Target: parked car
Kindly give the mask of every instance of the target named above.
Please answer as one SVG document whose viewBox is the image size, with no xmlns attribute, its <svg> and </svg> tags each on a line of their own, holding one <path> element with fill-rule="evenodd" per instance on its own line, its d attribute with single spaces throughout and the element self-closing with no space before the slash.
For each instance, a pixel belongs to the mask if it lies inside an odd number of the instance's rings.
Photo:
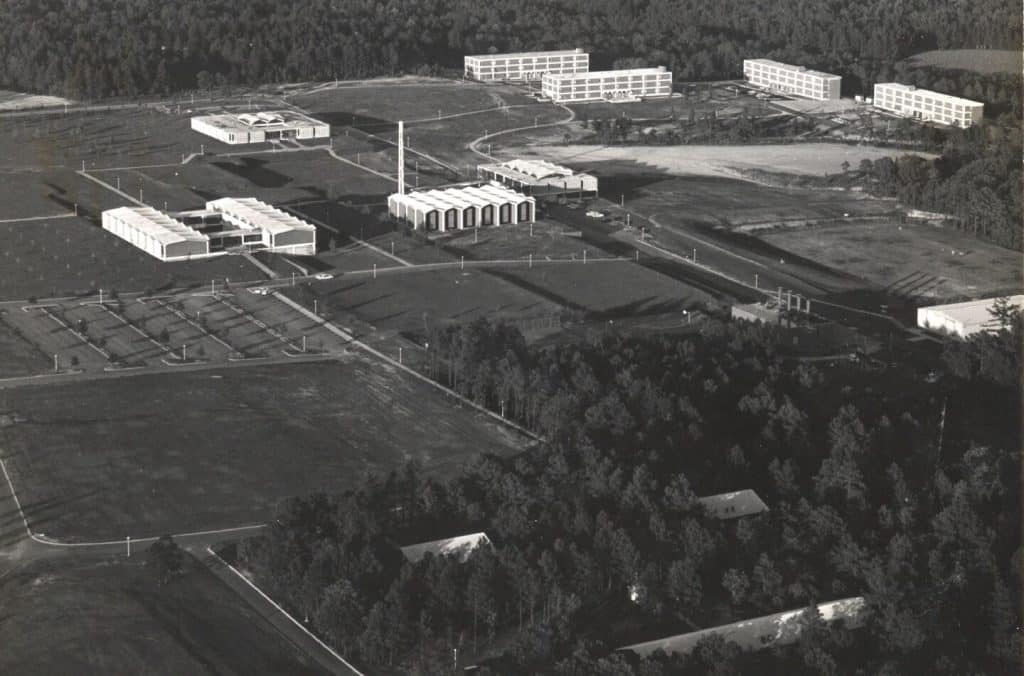
<svg viewBox="0 0 1024 676">
<path fill-rule="evenodd" d="M 592 218 L 599 219 L 604 218 L 605 214 L 599 211 L 592 210 L 586 212 L 586 216 Z"/>
<path fill-rule="evenodd" d="M 266 287 L 249 287 L 249 292 L 255 295 L 268 295 L 271 291 Z"/>
<path fill-rule="evenodd" d="M 329 280 L 334 278 L 333 274 L 325 272 L 321 272 L 314 275 L 315 280 Z"/>
</svg>

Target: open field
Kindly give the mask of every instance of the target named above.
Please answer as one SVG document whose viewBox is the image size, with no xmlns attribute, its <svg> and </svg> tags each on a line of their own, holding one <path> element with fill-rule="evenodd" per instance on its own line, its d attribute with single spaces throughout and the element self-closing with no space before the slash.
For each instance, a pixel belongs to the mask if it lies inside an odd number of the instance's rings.
<svg viewBox="0 0 1024 676">
<path fill-rule="evenodd" d="M 208 284 L 210 279 L 241 281 L 261 279 L 263 274 L 240 256 L 225 256 L 197 261 L 164 263 L 84 219 L 69 218 L 23 224 L 0 224 L 0 237 L 5 242 L 0 258 L 0 300 L 25 299 L 33 296 L 48 297 L 91 293 L 98 289 L 128 291 Z"/>
<path fill-rule="evenodd" d="M 762 239 L 773 245 L 859 276 L 896 294 L 917 296 L 936 301 L 953 298 L 987 296 L 1004 291 L 1020 292 L 1023 287 L 1020 254 L 946 229 L 920 225 L 899 225 L 893 222 L 875 222 L 784 230 L 761 235 Z"/>
<path fill-rule="evenodd" d="M 531 227 L 527 224 L 493 228 L 482 228 L 476 233 L 472 229 L 459 232 L 441 241 L 446 250 L 459 254 L 465 253 L 468 258 L 485 260 L 492 259 L 527 259 L 532 254 L 535 261 L 541 261 L 547 257 L 558 258 L 581 257 L 583 249 L 587 248 L 578 235 L 578 231 L 555 221 L 540 220 Z"/>
<path fill-rule="evenodd" d="M 933 67 L 950 70 L 966 70 L 984 74 L 1005 73 L 1019 75 L 1022 71 L 1022 52 L 1011 50 L 956 49 L 954 50 L 935 50 L 917 54 L 907 59 L 909 65 L 920 67 Z"/>
<path fill-rule="evenodd" d="M 58 106 L 73 102 L 60 97 L 22 93 L 4 90 L 0 90 L 0 111 L 7 110 L 16 110 L 30 108 L 38 108 L 48 106 Z"/>
<path fill-rule="evenodd" d="M 42 372 L 52 368 L 52 361 L 39 349 L 17 331 L 6 319 L 11 309 L 0 309 L 0 378 L 28 375 Z"/>
<path fill-rule="evenodd" d="M 269 623 L 207 569 L 189 560 L 189 571 L 160 587 L 140 555 L 129 559 L 42 560 L 17 569 L 0 578 L 0 607 L 4 608 L 0 626 L 4 649 L 0 650 L 0 673 L 101 675 L 123 673 L 175 676 L 200 673 L 253 673 L 310 674 L 320 673 L 307 656 L 288 643 Z"/>
<path fill-rule="evenodd" d="M 801 175 L 821 175 L 841 172 L 844 161 L 855 167 L 863 159 L 876 159 L 901 155 L 909 153 L 898 149 L 823 143 L 802 144 L 715 146 L 638 146 L 536 145 L 506 150 L 510 155 L 542 158 L 575 166 L 580 164 L 605 161 L 616 162 L 630 162 L 642 156 L 643 163 L 656 170 L 678 175 L 717 176 L 736 176 L 744 170 L 756 169 Z"/>
<path fill-rule="evenodd" d="M 0 221 L 48 216 L 54 217 L 65 215 L 73 210 L 61 202 L 61 192 L 39 172 L 19 172 L 9 171 L 0 173 Z"/>
<path fill-rule="evenodd" d="M 522 447 L 523 439 L 478 413 L 460 407 L 433 388 L 383 364 L 353 356 L 342 362 L 134 376 L 130 385 L 111 379 L 0 391 L 0 409 L 11 414 L 11 423 L 0 429 L 0 448 L 22 503 L 31 514 L 32 530 L 68 540 L 117 538 L 228 527 L 270 518 L 278 501 L 292 495 L 354 487 L 368 471 L 385 472 L 413 459 L 432 472 L 451 473 L 478 452 L 512 453 Z"/>
</svg>

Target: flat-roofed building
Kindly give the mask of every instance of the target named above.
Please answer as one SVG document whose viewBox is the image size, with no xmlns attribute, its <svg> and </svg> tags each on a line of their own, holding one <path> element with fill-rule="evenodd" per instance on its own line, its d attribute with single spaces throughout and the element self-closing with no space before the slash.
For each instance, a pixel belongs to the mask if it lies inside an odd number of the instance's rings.
<svg viewBox="0 0 1024 676">
<path fill-rule="evenodd" d="M 330 137 L 330 125 L 298 112 L 290 110 L 235 114 L 220 114 L 197 116 L 191 118 L 191 129 L 231 145 L 259 143 L 283 139 L 305 139 L 326 138 Z"/>
<path fill-rule="evenodd" d="M 464 57 L 464 72 L 466 78 L 481 81 L 537 81 L 546 73 L 570 73 L 587 72 L 589 68 L 589 54 L 578 48 L 569 50 L 544 51 L 500 54 L 468 55 Z"/>
<path fill-rule="evenodd" d="M 478 165 L 478 176 L 482 179 L 495 181 L 516 189 L 521 189 L 527 192 L 562 193 L 575 192 L 598 193 L 598 177 L 583 173 L 578 173 L 569 168 L 543 160 L 514 159 L 503 163 Z"/>
<path fill-rule="evenodd" d="M 697 502 L 702 505 L 710 516 L 724 520 L 759 514 L 768 511 L 768 507 L 754 490 L 745 489 L 738 491 L 730 492 L 697 498 Z"/>
<path fill-rule="evenodd" d="M 296 255 L 316 255 L 316 227 L 288 213 L 254 198 L 223 198 L 206 203 L 207 211 L 220 214 L 226 222 L 238 230 L 260 235 L 259 243 L 268 250 L 275 252 Z"/>
<path fill-rule="evenodd" d="M 965 338 L 976 333 L 997 331 L 1000 327 L 998 320 L 991 314 L 996 298 L 988 298 L 957 303 L 917 308 L 917 325 L 923 328 Z M 1020 310 L 1024 308 L 1024 295 L 1008 296 L 1009 303 Z"/>
<path fill-rule="evenodd" d="M 983 116 L 984 104 L 979 102 L 898 83 L 879 83 L 874 85 L 873 105 L 880 109 L 910 118 L 965 128 L 980 122 Z"/>
<path fill-rule="evenodd" d="M 407 560 L 413 563 L 418 562 L 428 554 L 435 556 L 455 557 L 460 562 L 464 563 L 475 550 L 481 547 L 491 547 L 491 542 L 485 532 L 478 532 L 469 534 L 411 545 L 400 548 L 403 555 Z"/>
<path fill-rule="evenodd" d="M 808 69 L 802 66 L 792 65 L 766 59 L 745 59 L 743 63 L 744 76 L 749 83 L 757 87 L 780 93 L 818 100 L 836 100 L 840 99 L 841 76 Z"/>
<path fill-rule="evenodd" d="M 176 261 L 204 257 L 210 254 L 209 238 L 175 219 L 150 207 L 122 207 L 102 212 L 101 220 L 103 229 L 127 241 L 141 250 L 163 261 Z"/>
<path fill-rule="evenodd" d="M 536 201 L 534 197 L 524 195 L 498 183 L 492 183 L 391 194 L 388 199 L 389 213 L 394 217 L 410 223 L 414 229 L 430 232 L 443 232 L 474 227 L 512 224 L 535 221 Z"/>
<path fill-rule="evenodd" d="M 549 73 L 542 76 L 542 94 L 557 103 L 596 101 L 634 101 L 646 98 L 669 97 L 672 92 L 672 73 L 663 66 L 652 68 L 643 68 L 564 74 Z"/>
</svg>

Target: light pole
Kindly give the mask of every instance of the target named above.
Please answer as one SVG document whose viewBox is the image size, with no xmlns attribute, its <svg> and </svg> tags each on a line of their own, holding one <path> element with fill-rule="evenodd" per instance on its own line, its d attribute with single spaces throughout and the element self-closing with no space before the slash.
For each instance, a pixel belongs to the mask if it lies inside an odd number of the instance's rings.
<svg viewBox="0 0 1024 676">
<path fill-rule="evenodd" d="M 316 299 L 313 300 L 314 308 L 314 314 L 318 316 L 318 312 L 317 308 L 318 304 L 318 300 Z"/>
</svg>

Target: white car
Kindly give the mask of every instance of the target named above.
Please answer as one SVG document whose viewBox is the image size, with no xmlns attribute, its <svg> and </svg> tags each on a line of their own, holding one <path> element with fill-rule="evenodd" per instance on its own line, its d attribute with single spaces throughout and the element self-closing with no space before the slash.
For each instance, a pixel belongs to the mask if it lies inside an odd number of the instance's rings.
<svg viewBox="0 0 1024 676">
<path fill-rule="evenodd" d="M 586 212 L 586 216 L 589 217 L 599 219 L 604 217 L 604 213 L 597 211 L 592 210 Z"/>
<path fill-rule="evenodd" d="M 268 295 L 271 291 L 266 287 L 249 287 L 249 292 L 255 295 Z"/>
<path fill-rule="evenodd" d="M 333 274 L 325 272 L 321 272 L 314 275 L 315 280 L 329 280 L 334 278 Z"/>
</svg>

